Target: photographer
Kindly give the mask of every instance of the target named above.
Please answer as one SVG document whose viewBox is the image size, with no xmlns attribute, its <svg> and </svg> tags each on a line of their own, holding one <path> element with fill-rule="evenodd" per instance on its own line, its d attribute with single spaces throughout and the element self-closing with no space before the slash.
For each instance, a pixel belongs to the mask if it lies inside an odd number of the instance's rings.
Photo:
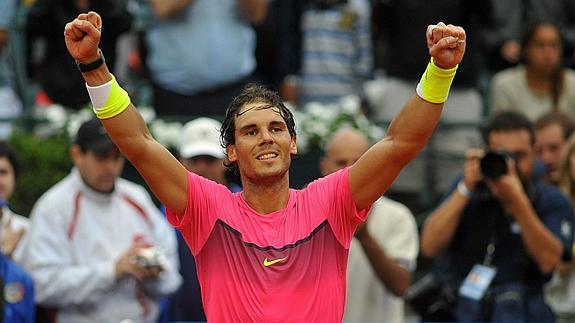
<svg viewBox="0 0 575 323">
<path fill-rule="evenodd" d="M 532 125 L 524 115 L 513 112 L 503 112 L 493 116 L 487 123 L 484 134 L 486 150 L 474 149 L 467 151 L 463 178 L 457 180 L 440 205 L 428 218 L 422 230 L 421 241 L 421 253 L 428 258 L 437 256 L 434 270 L 441 281 L 455 288 L 457 297 L 454 314 L 458 321 L 554 321 L 553 314 L 544 302 L 542 288 L 559 262 L 565 250 L 569 250 L 572 242 L 572 211 L 570 202 L 556 189 L 543 183 L 533 176 L 534 160 L 534 134 Z"/>
</svg>

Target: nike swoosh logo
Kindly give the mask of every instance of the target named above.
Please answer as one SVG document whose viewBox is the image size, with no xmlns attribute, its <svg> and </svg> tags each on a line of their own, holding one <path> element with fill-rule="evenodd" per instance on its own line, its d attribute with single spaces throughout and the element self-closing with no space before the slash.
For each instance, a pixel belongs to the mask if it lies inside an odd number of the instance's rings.
<svg viewBox="0 0 575 323">
<path fill-rule="evenodd" d="M 284 260 L 288 258 L 287 257 L 275 259 L 273 260 L 268 260 L 268 258 L 266 257 L 263 262 L 263 265 L 266 267 L 268 267 Z"/>
</svg>

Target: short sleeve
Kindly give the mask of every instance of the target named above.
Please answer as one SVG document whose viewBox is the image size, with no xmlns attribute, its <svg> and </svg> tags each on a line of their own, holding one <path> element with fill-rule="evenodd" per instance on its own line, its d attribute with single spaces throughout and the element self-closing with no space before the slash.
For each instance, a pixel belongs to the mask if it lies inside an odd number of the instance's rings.
<svg viewBox="0 0 575 323">
<path fill-rule="evenodd" d="M 370 208 L 362 210 L 357 210 L 351 191 L 349 183 L 349 168 L 345 168 L 313 182 L 305 189 L 305 194 L 309 194 L 309 199 L 317 206 L 317 210 L 309 210 L 317 215 L 324 214 L 337 239 L 345 248 L 349 248 L 354 233 L 356 228 L 359 223 L 365 221 Z"/>
<path fill-rule="evenodd" d="M 207 239 L 220 215 L 221 210 L 231 209 L 231 198 L 232 194 L 227 187 L 190 172 L 188 172 L 188 199 L 186 208 L 183 215 L 178 215 L 168 208 L 166 210 L 167 219 L 172 226 L 179 230 L 195 256 L 199 252 Z"/>
</svg>

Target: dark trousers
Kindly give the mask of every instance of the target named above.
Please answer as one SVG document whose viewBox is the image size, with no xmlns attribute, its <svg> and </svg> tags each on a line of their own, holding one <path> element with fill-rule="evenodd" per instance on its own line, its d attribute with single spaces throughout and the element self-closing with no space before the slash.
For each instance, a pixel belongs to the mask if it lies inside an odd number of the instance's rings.
<svg viewBox="0 0 575 323">
<path fill-rule="evenodd" d="M 185 95 L 173 92 L 161 87 L 157 84 L 153 83 L 153 106 L 158 116 L 211 116 L 217 119 L 222 119 L 225 115 L 226 110 L 234 97 L 238 95 L 246 84 L 252 81 L 249 77 L 240 81 L 209 89 L 193 95 Z"/>
</svg>

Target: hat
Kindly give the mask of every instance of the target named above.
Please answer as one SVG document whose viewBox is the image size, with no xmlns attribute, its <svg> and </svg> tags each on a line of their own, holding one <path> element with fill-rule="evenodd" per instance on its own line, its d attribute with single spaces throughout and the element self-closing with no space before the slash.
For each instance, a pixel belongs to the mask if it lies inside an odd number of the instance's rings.
<svg viewBox="0 0 575 323">
<path fill-rule="evenodd" d="M 180 139 L 179 152 L 182 158 L 191 158 L 196 156 L 205 155 L 217 158 L 224 158 L 225 155 L 220 143 L 220 132 L 219 130 L 222 126 L 220 122 L 210 118 L 201 117 L 188 122 L 184 125 Z"/>
<path fill-rule="evenodd" d="M 111 148 L 116 146 L 112 141 L 108 135 L 106 130 L 102 124 L 99 119 L 90 119 L 82 124 L 78 129 L 74 143 L 78 144 L 81 148 L 85 151 L 91 150 L 98 154 L 107 152 Z"/>
</svg>

